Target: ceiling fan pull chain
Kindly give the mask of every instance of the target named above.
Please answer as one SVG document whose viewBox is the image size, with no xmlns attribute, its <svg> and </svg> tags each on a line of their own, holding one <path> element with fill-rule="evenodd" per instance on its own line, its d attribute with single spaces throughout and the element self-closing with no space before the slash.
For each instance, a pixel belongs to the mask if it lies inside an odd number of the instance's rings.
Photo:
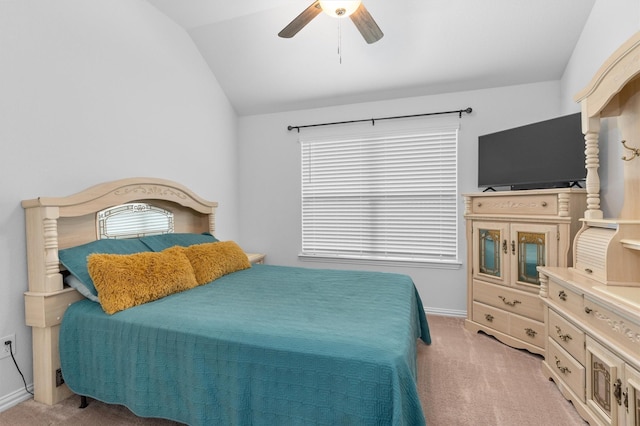
<svg viewBox="0 0 640 426">
<path fill-rule="evenodd" d="M 341 20 L 338 20 L 338 50 L 339 60 L 339 64 L 342 64 L 342 46 L 341 27 Z"/>
</svg>

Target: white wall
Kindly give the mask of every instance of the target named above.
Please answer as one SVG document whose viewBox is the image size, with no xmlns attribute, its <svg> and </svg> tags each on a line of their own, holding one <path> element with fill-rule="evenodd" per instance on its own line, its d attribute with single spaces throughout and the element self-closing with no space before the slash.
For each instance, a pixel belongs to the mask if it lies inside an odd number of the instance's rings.
<svg viewBox="0 0 640 426">
<path fill-rule="evenodd" d="M 134 176 L 152 176 L 175 180 L 191 188 L 205 198 L 219 201 L 221 206 L 218 222 L 222 238 L 236 238 L 238 226 L 236 188 L 236 116 L 221 88 L 186 32 L 142 0 L 113 0 L 106 2 L 78 0 L 2 0 L 0 4 L 0 233 L 0 337 L 16 333 L 17 360 L 30 385 L 32 381 L 31 350 L 31 330 L 24 325 L 23 292 L 27 290 L 27 269 L 23 212 L 19 201 L 40 196 L 65 196 L 104 181 Z M 22 381 L 11 359 L 0 359 L 0 410 L 23 396 Z"/>
<path fill-rule="evenodd" d="M 574 95 L 586 87 L 607 58 L 622 44 L 640 29 L 640 2 L 636 0 L 597 0 L 579 39 L 561 80 L 561 107 L 567 113 L 580 112 L 580 105 L 574 101 Z"/>
</svg>

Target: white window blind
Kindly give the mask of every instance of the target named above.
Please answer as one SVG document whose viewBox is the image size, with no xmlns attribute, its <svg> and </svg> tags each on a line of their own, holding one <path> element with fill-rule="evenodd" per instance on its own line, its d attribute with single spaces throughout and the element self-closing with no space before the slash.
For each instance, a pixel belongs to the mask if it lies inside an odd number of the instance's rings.
<svg viewBox="0 0 640 426">
<path fill-rule="evenodd" d="M 457 263 L 457 126 L 444 129 L 430 130 L 401 134 L 326 139 L 301 141 L 302 172 L 302 256 L 395 261 Z"/>
</svg>

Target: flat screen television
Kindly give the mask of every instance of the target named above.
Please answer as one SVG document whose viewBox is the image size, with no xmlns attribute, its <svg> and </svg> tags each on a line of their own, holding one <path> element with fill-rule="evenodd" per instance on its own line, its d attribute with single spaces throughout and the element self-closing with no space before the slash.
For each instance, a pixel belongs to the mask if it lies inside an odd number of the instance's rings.
<svg viewBox="0 0 640 426">
<path fill-rule="evenodd" d="M 577 113 L 481 136 L 478 139 L 479 154 L 478 171 L 478 187 L 490 189 L 507 186 L 512 190 L 566 187 L 577 185 L 586 178 L 584 137 L 581 130 L 581 114 Z"/>
</svg>

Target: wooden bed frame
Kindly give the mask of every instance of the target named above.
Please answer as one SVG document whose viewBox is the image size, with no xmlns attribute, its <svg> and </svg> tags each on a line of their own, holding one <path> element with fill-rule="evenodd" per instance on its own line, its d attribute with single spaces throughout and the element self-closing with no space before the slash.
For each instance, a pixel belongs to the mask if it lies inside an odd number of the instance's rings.
<svg viewBox="0 0 640 426">
<path fill-rule="evenodd" d="M 196 233 L 209 232 L 215 235 L 215 212 L 218 204 L 201 198 L 185 187 L 177 183 L 157 178 L 129 178 L 100 184 L 70 196 L 55 198 L 40 198 L 22 201 L 26 216 L 27 253 L 28 263 L 28 290 L 25 294 L 25 308 L 26 324 L 32 327 L 33 353 L 34 400 L 52 405 L 74 394 L 62 382 L 58 342 L 60 324 L 64 313 L 68 306 L 84 297 L 75 290 L 64 286 L 58 255 L 58 250 L 98 240 L 96 213 L 107 208 L 127 203 L 138 202 L 148 203 L 170 211 L 174 216 L 174 233 Z"/>
</svg>

